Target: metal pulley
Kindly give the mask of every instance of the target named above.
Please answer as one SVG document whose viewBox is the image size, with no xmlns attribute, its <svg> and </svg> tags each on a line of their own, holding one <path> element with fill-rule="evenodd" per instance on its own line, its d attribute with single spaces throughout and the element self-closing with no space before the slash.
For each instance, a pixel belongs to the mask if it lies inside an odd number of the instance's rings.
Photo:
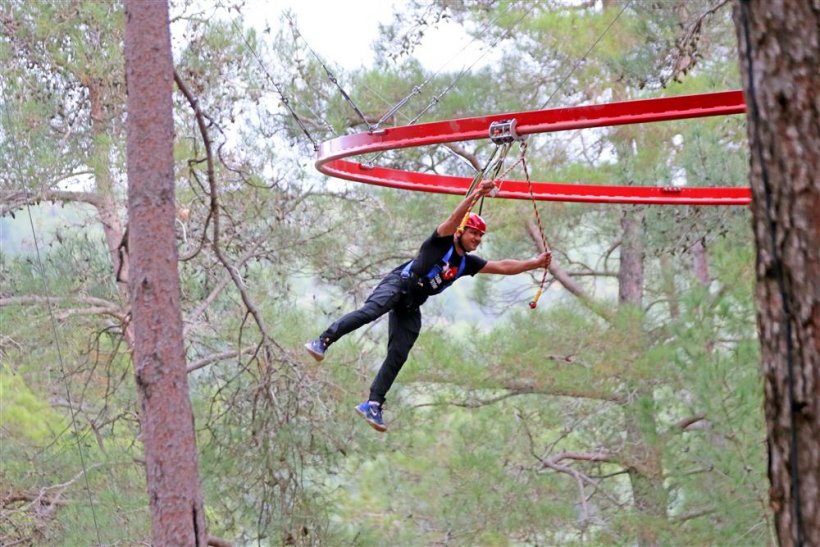
<svg viewBox="0 0 820 547">
<path fill-rule="evenodd" d="M 511 143 L 515 141 L 524 141 L 527 136 L 519 136 L 516 131 L 517 119 L 511 119 L 509 120 L 500 120 L 491 123 L 489 129 L 489 136 L 493 143 L 497 145 Z"/>
</svg>

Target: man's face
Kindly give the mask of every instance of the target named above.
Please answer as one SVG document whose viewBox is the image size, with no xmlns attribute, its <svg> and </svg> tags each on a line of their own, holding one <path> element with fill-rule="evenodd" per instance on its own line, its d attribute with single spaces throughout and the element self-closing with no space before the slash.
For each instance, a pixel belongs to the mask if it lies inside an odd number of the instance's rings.
<svg viewBox="0 0 820 547">
<path fill-rule="evenodd" d="M 478 248 L 481 242 L 483 236 L 481 232 L 473 228 L 468 227 L 464 231 L 461 238 L 461 244 L 465 251 L 471 252 Z"/>
</svg>

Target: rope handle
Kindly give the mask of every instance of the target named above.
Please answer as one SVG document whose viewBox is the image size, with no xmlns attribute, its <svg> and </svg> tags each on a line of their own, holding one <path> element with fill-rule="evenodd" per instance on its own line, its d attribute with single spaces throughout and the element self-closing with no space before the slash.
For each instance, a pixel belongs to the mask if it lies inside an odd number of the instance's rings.
<svg viewBox="0 0 820 547">
<path fill-rule="evenodd" d="M 537 303 L 542 293 L 542 287 L 539 287 L 533 299 L 530 301 L 529 306 L 531 309 L 535 309 L 537 307 Z"/>
</svg>

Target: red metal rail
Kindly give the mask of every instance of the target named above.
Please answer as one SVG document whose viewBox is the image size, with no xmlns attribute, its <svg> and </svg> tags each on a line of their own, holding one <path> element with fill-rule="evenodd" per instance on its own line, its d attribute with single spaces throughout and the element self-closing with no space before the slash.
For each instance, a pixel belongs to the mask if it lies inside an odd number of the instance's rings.
<svg viewBox="0 0 820 547">
<path fill-rule="evenodd" d="M 371 167 L 344 159 L 352 156 L 388 150 L 487 138 L 490 124 L 496 121 L 513 119 L 517 121 L 516 131 L 520 135 L 588 128 L 745 113 L 745 102 L 741 90 L 714 93 L 628 101 L 604 104 L 494 115 L 388 128 L 375 132 L 343 136 L 321 143 L 315 164 L 318 170 L 327 175 L 354 181 L 409 190 L 464 195 L 472 182 L 471 178 L 439 175 L 379 167 Z M 553 201 L 693 205 L 747 205 L 752 197 L 748 187 L 723 187 L 621 186 L 559 183 L 532 181 L 534 199 Z M 526 181 L 504 180 L 497 197 L 512 199 L 530 199 Z"/>
</svg>

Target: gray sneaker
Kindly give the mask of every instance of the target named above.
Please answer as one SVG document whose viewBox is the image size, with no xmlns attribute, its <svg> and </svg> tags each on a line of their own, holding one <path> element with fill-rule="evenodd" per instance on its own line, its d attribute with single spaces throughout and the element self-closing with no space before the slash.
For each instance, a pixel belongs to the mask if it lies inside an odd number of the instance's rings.
<svg viewBox="0 0 820 547">
<path fill-rule="evenodd" d="M 323 361 L 325 354 L 328 344 L 323 341 L 319 338 L 317 338 L 305 344 L 304 346 L 310 355 L 317 361 Z"/>
</svg>

